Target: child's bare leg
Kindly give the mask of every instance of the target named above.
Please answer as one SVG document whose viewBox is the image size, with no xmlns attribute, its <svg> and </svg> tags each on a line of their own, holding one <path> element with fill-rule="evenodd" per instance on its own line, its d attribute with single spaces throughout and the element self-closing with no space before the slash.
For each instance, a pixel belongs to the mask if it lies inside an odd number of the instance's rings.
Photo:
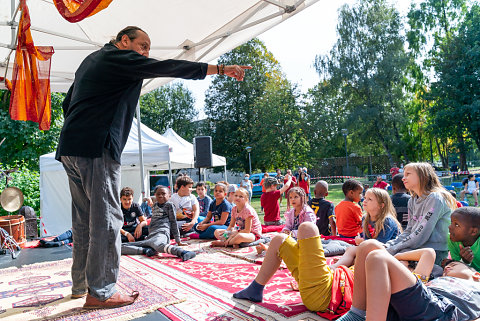
<svg viewBox="0 0 480 321">
<path fill-rule="evenodd" d="M 461 202 L 462 201 L 464 201 L 465 197 L 465 190 L 462 190 L 460 193 Z"/>
<path fill-rule="evenodd" d="M 255 280 L 245 289 L 235 293 L 233 295 L 234 298 L 245 299 L 256 302 L 261 302 L 263 299 L 263 290 L 265 285 L 273 276 L 280 266 L 282 259 L 278 255 L 279 248 L 287 237 L 287 235 L 283 234 L 279 234 L 273 238 L 268 249 L 264 260 Z"/>
<path fill-rule="evenodd" d="M 474 190 L 472 194 L 474 198 L 476 205 L 478 202 L 478 192 L 476 189 L 475 192 Z"/>
<path fill-rule="evenodd" d="M 385 320 L 387 315 L 391 294 L 396 293 L 412 286 L 416 284 L 416 277 L 399 261 L 382 248 L 371 252 L 367 254 L 365 262 L 366 276 L 366 302 L 367 320 Z M 358 286 L 356 278 L 354 289 Z M 357 271 L 355 271 L 355 278 L 357 275 Z"/>
<path fill-rule="evenodd" d="M 264 285 L 268 282 L 278 269 L 282 261 L 282 259 L 278 256 L 278 252 L 281 245 L 288 236 L 284 234 L 280 234 L 275 236 L 270 243 L 263 262 L 259 272 L 255 280 L 257 283 Z"/>
<path fill-rule="evenodd" d="M 254 241 L 255 239 L 255 235 L 252 233 L 238 233 L 231 237 L 229 238 L 226 243 L 229 245 L 237 245 L 244 242 L 248 242 L 249 243 Z"/>
<path fill-rule="evenodd" d="M 349 267 L 354 264 L 355 259 L 357 250 L 357 246 L 351 246 L 353 247 L 348 247 L 345 252 L 335 264 L 330 265 L 331 270 L 332 269 L 336 269 L 338 266 L 343 265 Z"/>
<path fill-rule="evenodd" d="M 375 240 L 368 240 L 363 242 L 357 247 L 356 254 L 354 274 L 354 278 L 353 301 L 352 306 L 360 310 L 365 311 L 366 309 L 366 278 L 365 261 L 367 256 L 371 251 L 379 249 L 384 249 L 384 246 L 379 242 Z"/>
<path fill-rule="evenodd" d="M 224 231 L 225 233 L 225 229 L 219 229 L 214 231 L 214 235 L 217 240 L 212 242 L 210 246 L 219 247 L 225 246 L 225 239 L 223 236 Z"/>
</svg>

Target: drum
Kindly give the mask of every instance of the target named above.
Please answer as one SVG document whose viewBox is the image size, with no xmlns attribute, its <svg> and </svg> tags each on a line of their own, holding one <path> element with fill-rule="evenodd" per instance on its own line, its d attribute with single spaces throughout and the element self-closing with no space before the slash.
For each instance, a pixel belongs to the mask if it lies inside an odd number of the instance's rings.
<svg viewBox="0 0 480 321">
<path fill-rule="evenodd" d="M 10 236 L 12 236 L 19 246 L 23 248 L 26 243 L 25 230 L 25 218 L 20 215 L 12 215 L 10 216 L 0 216 L 0 227 L 4 229 L 8 232 Z M 4 241 L 0 235 L 0 242 L 3 243 Z"/>
</svg>

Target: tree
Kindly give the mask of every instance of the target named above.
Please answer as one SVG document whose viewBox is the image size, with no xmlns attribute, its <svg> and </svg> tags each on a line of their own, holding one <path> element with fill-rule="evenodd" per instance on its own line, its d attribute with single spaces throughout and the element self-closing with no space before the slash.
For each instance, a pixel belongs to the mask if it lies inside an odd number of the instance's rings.
<svg viewBox="0 0 480 321">
<path fill-rule="evenodd" d="M 194 136 L 196 136 L 196 128 L 192 121 L 197 117 L 198 113 L 194 105 L 195 101 L 190 91 L 181 83 L 175 83 L 171 85 L 165 85 L 146 94 L 140 98 L 141 120 L 147 126 L 159 133 L 163 133 L 167 128 L 171 128 L 188 141 L 192 141 Z"/>
<path fill-rule="evenodd" d="M 445 110 L 441 110 L 446 106 L 436 99 L 441 98 L 430 92 L 429 80 L 432 69 L 438 73 L 438 68 L 434 67 L 439 63 L 440 56 L 457 31 L 467 11 L 467 0 L 427 0 L 417 5 L 413 5 L 408 14 L 410 29 L 407 33 L 407 37 L 411 53 L 415 56 L 417 63 L 412 65 L 411 74 L 415 83 L 413 89 L 426 104 L 417 110 L 428 113 L 428 121 L 425 125 L 425 130 L 430 139 L 430 145 L 434 141 L 444 167 L 448 167 L 448 157 L 450 146 L 456 146 L 459 152 L 461 169 L 466 170 L 466 147 L 462 125 L 451 122 L 451 114 Z"/>
<path fill-rule="evenodd" d="M 56 148 L 63 123 L 63 114 L 61 106 L 64 98 L 64 94 L 54 93 L 51 94 L 51 126 L 49 131 L 39 131 L 38 124 L 28 121 L 22 121 L 12 120 L 9 115 L 9 104 L 10 92 L 2 90 L 0 93 L 0 138 L 5 140 L 0 147 L 0 163 L 7 167 L 12 167 L 16 164 L 22 164 L 33 170 L 38 170 L 39 166 L 39 157 L 44 154 L 54 151 Z"/>
<path fill-rule="evenodd" d="M 296 92 L 296 88 L 288 81 L 284 79 L 271 77 L 267 83 L 264 95 L 258 98 L 256 106 L 258 118 L 257 129 L 252 134 L 254 144 L 257 166 L 264 169 L 285 168 L 292 168 L 300 164 L 307 166 L 311 155 L 309 155 L 310 145 L 306 133 L 306 124 L 302 113 L 302 109 L 297 102 L 299 94 Z"/>
<path fill-rule="evenodd" d="M 393 164 L 393 159 L 402 156 L 408 162 L 407 145 L 401 131 L 407 120 L 405 111 L 406 97 L 404 90 L 407 81 L 405 75 L 411 58 L 404 50 L 404 38 L 401 34 L 402 25 L 398 12 L 383 0 L 361 0 L 351 7 L 346 4 L 341 8 L 337 28 L 339 39 L 327 56 L 317 56 L 315 65 L 322 79 L 340 90 L 341 104 L 345 111 L 345 115 L 352 142 L 357 146 L 364 146 L 371 141 L 382 146 Z"/>
<path fill-rule="evenodd" d="M 230 78 L 218 76 L 214 78 L 206 94 L 205 111 L 207 118 L 206 127 L 203 132 L 212 136 L 213 142 L 213 152 L 226 155 L 229 168 L 248 171 L 248 156 L 244 149 L 248 146 L 253 147 L 252 158 L 252 168 L 257 168 L 261 165 L 257 158 L 258 154 L 257 143 L 253 138 L 255 133 L 260 126 L 258 108 L 259 99 L 265 94 L 267 84 L 271 78 L 280 79 L 281 75 L 279 63 L 260 40 L 254 39 L 219 57 L 219 64 L 235 64 L 252 66 L 252 70 L 247 70 L 244 81 L 240 82 Z"/>
<path fill-rule="evenodd" d="M 464 144 L 463 138 L 466 133 L 474 142 L 480 150 L 480 49 L 478 45 L 480 41 L 480 6 L 474 5 L 459 27 L 457 35 L 452 35 L 448 41 L 441 45 L 441 50 L 437 53 L 435 64 L 438 80 L 432 83 L 430 98 L 435 102 L 430 111 L 435 118 L 434 123 L 442 130 L 449 130 L 453 136 L 462 137 L 460 143 Z"/>
</svg>

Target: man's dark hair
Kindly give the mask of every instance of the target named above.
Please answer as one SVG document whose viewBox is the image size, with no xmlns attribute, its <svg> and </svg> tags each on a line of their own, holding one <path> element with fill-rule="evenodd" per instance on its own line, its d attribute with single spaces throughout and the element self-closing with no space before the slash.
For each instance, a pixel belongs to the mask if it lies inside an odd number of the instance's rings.
<svg viewBox="0 0 480 321">
<path fill-rule="evenodd" d="M 119 32 L 115 38 L 110 41 L 111 44 L 115 44 L 121 41 L 123 35 L 127 35 L 130 40 L 133 40 L 137 38 L 137 31 L 141 31 L 145 33 L 141 28 L 134 26 L 127 26 Z"/>
<path fill-rule="evenodd" d="M 128 187 L 125 187 L 121 190 L 120 195 L 120 199 L 123 196 L 133 196 L 134 194 L 134 192 L 132 188 Z"/>
<path fill-rule="evenodd" d="M 182 187 L 183 186 L 187 186 L 191 184 L 192 186 L 194 183 L 194 182 L 190 177 L 186 175 L 183 175 L 179 177 L 178 178 L 176 181 L 176 185 L 178 189 Z"/>
<path fill-rule="evenodd" d="M 345 181 L 342 186 L 342 190 L 345 195 L 351 190 L 353 191 L 358 189 L 362 189 L 363 188 L 361 183 L 358 181 L 353 179 L 349 179 Z"/>
<path fill-rule="evenodd" d="M 406 190 L 405 186 L 402 179 L 404 178 L 403 174 L 396 174 L 392 179 L 391 183 L 392 187 L 393 189 L 393 187 L 397 190 Z"/>
<path fill-rule="evenodd" d="M 452 214 L 460 214 L 468 223 L 471 227 L 480 229 L 480 209 L 474 207 L 468 206 L 464 207 L 461 207 L 456 209 Z"/>
</svg>

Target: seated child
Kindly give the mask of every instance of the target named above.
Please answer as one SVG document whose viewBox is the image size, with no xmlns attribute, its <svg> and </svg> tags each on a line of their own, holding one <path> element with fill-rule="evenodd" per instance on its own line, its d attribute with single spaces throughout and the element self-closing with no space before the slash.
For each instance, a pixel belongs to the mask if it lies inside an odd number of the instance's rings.
<svg viewBox="0 0 480 321">
<path fill-rule="evenodd" d="M 127 255 L 144 254 L 148 256 L 153 256 L 158 252 L 171 254 L 180 257 L 182 261 L 186 261 L 196 256 L 195 252 L 183 250 L 182 248 L 170 244 L 170 234 L 173 234 L 176 242 L 179 246 L 186 245 L 181 242 L 173 205 L 170 201 L 170 191 L 167 187 L 159 185 L 154 190 L 156 203 L 152 206 L 152 218 L 149 227 L 149 233 L 145 240 L 128 243 L 123 243 L 121 247 L 121 255 Z"/>
<path fill-rule="evenodd" d="M 124 187 L 120 193 L 120 197 L 121 205 L 124 221 L 123 226 L 120 231 L 121 235 L 121 242 L 132 242 L 140 240 L 143 240 L 148 233 L 147 222 L 145 217 L 141 209 L 139 204 L 133 202 L 133 198 L 134 192 L 132 188 L 128 187 Z"/>
<path fill-rule="evenodd" d="M 408 202 L 411 197 L 408 193 L 403 182 L 403 174 L 396 174 L 392 179 L 391 186 L 392 184 L 392 194 L 391 199 L 397 215 L 397 220 L 402 224 L 402 228 L 406 228 L 408 221 Z"/>
<path fill-rule="evenodd" d="M 325 180 L 321 180 L 316 183 L 314 191 L 315 198 L 309 200 L 308 204 L 313 210 L 317 218 L 316 223 L 319 230 L 320 234 L 325 236 L 336 235 L 336 228 L 334 206 L 332 202 L 326 200 L 325 197 L 328 196 L 328 184 Z"/>
<path fill-rule="evenodd" d="M 431 165 L 427 163 L 410 163 L 404 167 L 404 176 L 403 181 L 405 186 L 410 192 L 413 195 L 408 204 L 408 221 L 407 228 L 397 238 L 386 243 L 387 250 L 391 255 L 401 252 L 421 248 L 433 248 L 436 252 L 436 260 L 435 264 L 439 265 L 448 254 L 447 240 L 451 211 L 457 208 L 455 200 L 442 186 L 436 173 Z"/>
<path fill-rule="evenodd" d="M 445 320 L 472 320 L 480 318 L 480 273 L 463 263 L 455 261 L 449 262 L 445 267 L 443 275 L 425 284 L 416 277 L 400 262 L 388 253 L 379 243 L 373 244 L 365 242 L 360 247 L 372 246 L 371 251 L 361 251 L 355 263 L 354 274 L 355 282 L 352 307 L 348 313 L 338 319 L 339 321 L 362 320 Z M 430 261 L 427 267 L 431 269 L 433 265 Z"/>
<path fill-rule="evenodd" d="M 207 187 L 205 183 L 206 182 L 201 181 L 196 184 L 196 191 L 198 196 L 197 198 L 199 206 L 199 215 L 198 222 L 199 222 L 203 221 L 208 213 L 209 208 L 212 201 L 212 198 L 208 195 L 207 194 Z"/>
<path fill-rule="evenodd" d="M 344 238 L 355 238 L 358 234 L 362 232 L 362 208 L 357 204 L 361 199 L 363 188 L 359 181 L 350 179 L 345 181 L 342 186 L 342 190 L 346 198 L 338 204 L 335 208 L 336 224 L 338 235 Z"/>
<path fill-rule="evenodd" d="M 193 181 L 188 175 L 182 175 L 177 178 L 176 184 L 177 188 L 177 193 L 173 194 L 170 200 L 173 204 L 176 210 L 177 224 L 179 228 L 181 235 L 185 235 L 188 233 L 193 232 L 193 227 L 197 222 L 199 215 L 199 205 L 196 197 L 192 193 Z"/>
<path fill-rule="evenodd" d="M 451 216 L 451 223 L 449 227 L 449 232 L 448 247 L 452 260 L 462 261 L 480 272 L 480 209 L 472 207 L 463 207 L 455 210 Z"/>
<path fill-rule="evenodd" d="M 255 302 L 262 302 L 263 298 L 263 291 L 265 286 L 277 271 L 283 260 L 297 283 L 303 303 L 310 311 L 325 311 L 330 303 L 334 278 L 333 271 L 327 266 L 321 239 L 316 224 L 309 222 L 302 223 L 298 230 L 298 242 L 291 237 L 281 233 L 274 237 L 271 242 L 261 267 L 256 277 L 248 287 L 240 291 L 233 294 L 233 297 L 239 299 L 246 299 Z M 372 250 L 372 241 L 376 249 L 384 246 L 374 240 L 370 240 L 361 244 L 359 248 L 357 261 L 364 259 L 367 252 Z M 429 275 L 431 270 L 421 268 L 426 265 L 419 263 L 414 272 L 420 275 Z M 429 258 L 421 255 L 424 260 Z M 430 258 L 430 263 L 434 260 Z M 354 287 L 354 296 L 355 292 L 356 287 Z M 434 255 L 433 251 L 429 252 Z"/>
<path fill-rule="evenodd" d="M 402 231 L 401 226 L 396 218 L 396 214 L 388 192 L 382 189 L 376 188 L 371 188 L 365 193 L 364 206 L 366 213 L 362 221 L 362 235 L 355 238 L 355 243 L 358 245 L 365 240 L 371 239 L 375 239 L 381 243 L 385 243 L 390 240 L 395 239 Z M 358 247 L 348 247 L 345 253 L 335 264 L 329 266 L 334 269 L 341 265 L 350 266 L 354 263 L 354 261 Z"/>
<path fill-rule="evenodd" d="M 477 180 L 476 182 L 476 178 L 474 174 L 469 174 L 467 180 L 463 182 L 464 188 L 465 189 L 461 191 L 460 196 L 462 201 L 466 200 L 465 199 L 465 195 L 468 194 L 472 194 L 474 198 L 475 202 L 475 206 L 478 206 L 478 198 L 479 184 Z"/>
<path fill-rule="evenodd" d="M 280 219 L 280 213 L 279 200 L 282 194 L 289 188 L 292 181 L 290 176 L 288 174 L 284 176 L 288 179 L 281 189 L 277 190 L 278 181 L 273 177 L 265 177 L 264 182 L 265 192 L 262 193 L 260 201 L 261 201 L 261 205 L 264 210 L 264 225 L 281 225 L 285 222 Z"/>
<path fill-rule="evenodd" d="M 53 247 L 58 247 L 63 245 L 68 244 L 73 242 L 73 238 L 72 229 L 70 229 L 65 232 L 61 234 L 56 237 L 51 241 L 47 241 L 43 239 L 40 239 L 39 242 L 40 242 L 39 246 L 48 248 Z"/>
<path fill-rule="evenodd" d="M 211 204 L 208 212 L 206 218 L 195 226 L 195 230 L 199 233 L 199 238 L 204 239 L 215 239 L 214 231 L 218 229 L 227 229 L 230 224 L 231 218 L 231 214 L 232 206 L 226 199 L 227 185 L 223 183 L 216 183 L 214 190 L 214 194 L 215 200 Z"/>
<path fill-rule="evenodd" d="M 233 184 L 228 184 L 227 193 L 227 201 L 233 206 L 235 206 L 235 192 L 237 191 L 238 187 L 237 185 Z"/>
<path fill-rule="evenodd" d="M 244 188 L 239 188 L 235 193 L 235 206 L 232 208 L 230 224 L 226 230 L 220 229 L 215 230 L 214 234 L 217 239 L 217 241 L 212 242 L 212 246 L 229 246 L 238 247 L 240 243 L 250 243 L 260 239 L 262 231 L 261 224 L 255 209 L 249 204 L 249 192 Z"/>
<path fill-rule="evenodd" d="M 286 221 L 285 226 L 282 231 L 282 233 L 288 234 L 297 239 L 298 227 L 304 222 L 311 222 L 316 223 L 316 218 L 315 214 L 311 208 L 307 204 L 308 197 L 304 189 L 300 187 L 294 187 L 288 192 L 287 197 L 287 207 L 289 208 L 284 214 Z"/>
</svg>

